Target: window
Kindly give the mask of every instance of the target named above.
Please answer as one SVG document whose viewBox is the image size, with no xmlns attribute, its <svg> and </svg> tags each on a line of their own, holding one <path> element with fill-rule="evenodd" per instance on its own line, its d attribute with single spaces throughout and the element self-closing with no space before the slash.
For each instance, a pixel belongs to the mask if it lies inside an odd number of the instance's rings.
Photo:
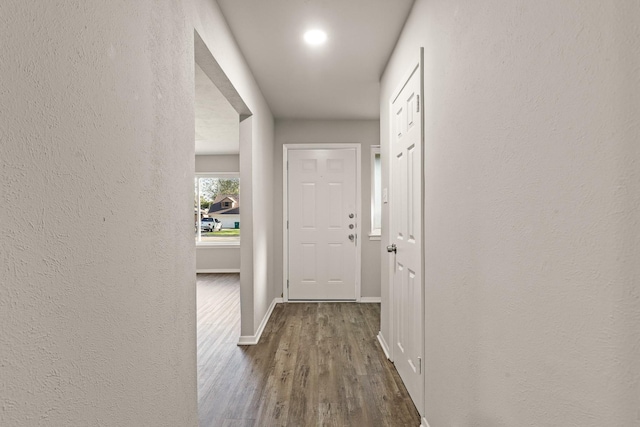
<svg viewBox="0 0 640 427">
<path fill-rule="evenodd" d="M 371 223 L 370 237 L 373 241 L 379 239 L 381 235 L 381 211 L 382 207 L 381 198 L 382 194 L 381 181 L 381 163 L 380 146 L 372 146 L 371 149 Z"/>
<path fill-rule="evenodd" d="M 209 245 L 240 244 L 240 213 L 239 198 L 240 184 L 237 174 L 221 174 L 197 174 L 194 181 L 194 208 L 195 230 L 195 242 L 199 245 Z"/>
</svg>

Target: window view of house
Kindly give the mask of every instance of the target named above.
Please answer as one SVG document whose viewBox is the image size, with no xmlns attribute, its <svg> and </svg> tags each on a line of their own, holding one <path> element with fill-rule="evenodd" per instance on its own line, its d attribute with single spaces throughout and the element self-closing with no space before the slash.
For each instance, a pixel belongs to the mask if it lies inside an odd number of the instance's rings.
<svg viewBox="0 0 640 427">
<path fill-rule="evenodd" d="M 239 178 L 233 177 L 196 176 L 194 183 L 194 204 L 195 238 L 196 243 L 211 244 L 226 244 L 240 243 L 240 202 L 239 193 L 240 187 Z"/>
</svg>

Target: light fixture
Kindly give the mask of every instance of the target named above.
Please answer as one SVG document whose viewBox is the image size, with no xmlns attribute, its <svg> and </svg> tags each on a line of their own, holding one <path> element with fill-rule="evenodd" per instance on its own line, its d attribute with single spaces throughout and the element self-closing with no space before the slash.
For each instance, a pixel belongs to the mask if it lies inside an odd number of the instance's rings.
<svg viewBox="0 0 640 427">
<path fill-rule="evenodd" d="M 320 45 L 326 42 L 327 38 L 327 34 L 323 31 L 318 29 L 308 30 L 304 35 L 304 39 L 307 44 L 312 45 Z"/>
</svg>

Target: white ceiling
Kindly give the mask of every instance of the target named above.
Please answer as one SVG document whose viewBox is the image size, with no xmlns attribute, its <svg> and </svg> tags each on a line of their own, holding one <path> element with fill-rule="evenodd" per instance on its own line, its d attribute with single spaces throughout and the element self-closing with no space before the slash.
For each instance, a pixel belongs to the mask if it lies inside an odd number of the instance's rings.
<svg viewBox="0 0 640 427">
<path fill-rule="evenodd" d="M 217 0 L 238 43 L 275 117 L 280 118 L 339 119 L 377 119 L 379 115 L 379 79 L 412 6 L 414 0 Z M 316 47 L 305 45 L 302 34 L 309 28 L 320 28 L 327 32 L 328 38 L 326 45 Z"/>
<path fill-rule="evenodd" d="M 239 154 L 239 115 L 200 67 L 196 64 L 195 69 L 195 155 L 216 154 Z"/>
</svg>

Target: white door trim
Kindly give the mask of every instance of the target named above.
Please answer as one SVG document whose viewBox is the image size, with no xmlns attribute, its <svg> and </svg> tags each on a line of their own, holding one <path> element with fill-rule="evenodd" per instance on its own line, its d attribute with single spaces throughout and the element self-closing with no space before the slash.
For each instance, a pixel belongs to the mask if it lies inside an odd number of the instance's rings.
<svg viewBox="0 0 640 427">
<path fill-rule="evenodd" d="M 422 162 L 422 179 L 424 184 L 425 143 L 424 132 L 425 125 L 424 90 L 424 48 L 420 47 L 418 56 L 407 64 L 410 64 L 409 69 L 403 76 L 401 82 L 392 93 L 388 102 L 389 106 L 389 119 L 388 140 L 390 145 L 393 138 L 393 104 L 400 94 L 408 82 L 411 77 L 416 71 L 420 73 L 420 98 L 419 102 L 420 106 L 421 126 Z M 424 287 L 425 279 L 424 275 L 425 269 L 425 262 L 424 258 L 425 250 L 425 232 L 426 228 L 424 223 L 425 201 L 424 191 L 425 189 L 423 184 L 422 193 L 422 216 L 421 220 L 422 224 L 422 248 L 421 246 L 422 260 L 422 311 L 421 315 L 422 329 L 422 348 L 423 364 L 422 368 L 423 376 L 423 402 L 413 402 L 421 416 L 424 416 L 426 389 L 426 376 L 424 373 L 424 362 L 426 351 L 426 341 L 424 337 L 425 317 L 425 291 Z M 395 343 L 395 338 L 396 321 L 394 309 L 395 304 L 394 283 L 394 279 L 395 265 L 389 269 L 388 276 L 388 294 L 389 302 L 388 306 L 389 319 L 391 323 L 389 328 L 390 336 L 388 342 Z M 387 357 L 390 361 L 394 362 L 394 345 L 387 346 Z M 387 242 L 391 243 L 392 239 L 391 230 L 389 226 L 386 233 L 387 238 Z M 387 163 L 387 170 L 391 172 L 392 156 L 388 156 Z M 387 184 L 390 192 L 392 189 L 392 174 L 389 172 L 389 181 Z M 391 193 L 388 200 L 392 200 Z"/>
<path fill-rule="evenodd" d="M 357 302 L 361 302 L 361 255 L 362 239 L 365 234 L 362 228 L 361 195 L 361 182 L 362 178 L 361 155 L 361 143 L 306 143 L 304 144 L 284 144 L 283 147 L 283 252 L 283 274 L 282 293 L 284 302 L 289 302 L 288 287 L 287 285 L 289 276 L 288 241 L 288 167 L 288 150 L 335 149 L 356 149 L 356 213 L 358 220 L 356 255 L 356 268 L 355 293 Z"/>
</svg>

